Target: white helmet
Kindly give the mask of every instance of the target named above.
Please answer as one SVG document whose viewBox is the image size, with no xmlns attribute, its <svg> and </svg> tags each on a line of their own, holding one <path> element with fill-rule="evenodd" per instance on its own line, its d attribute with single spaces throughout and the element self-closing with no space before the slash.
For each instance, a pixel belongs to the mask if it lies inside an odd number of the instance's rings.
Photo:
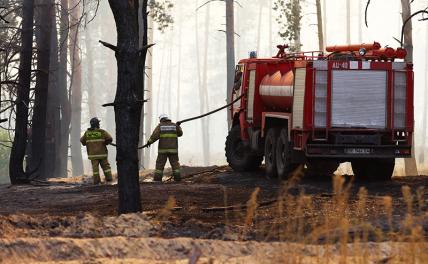
<svg viewBox="0 0 428 264">
<path fill-rule="evenodd" d="M 168 115 L 164 114 L 162 114 L 159 116 L 159 120 L 168 119 L 169 121 L 169 119 Z"/>
</svg>

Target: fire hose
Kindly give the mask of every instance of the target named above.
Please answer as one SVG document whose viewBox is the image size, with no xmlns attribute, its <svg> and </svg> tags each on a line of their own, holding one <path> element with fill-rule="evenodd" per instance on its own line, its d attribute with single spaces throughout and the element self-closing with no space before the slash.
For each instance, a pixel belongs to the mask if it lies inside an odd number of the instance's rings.
<svg viewBox="0 0 428 264">
<path fill-rule="evenodd" d="M 186 119 L 179 121 L 176 122 L 177 125 L 181 125 L 181 124 L 199 119 L 211 115 L 220 111 L 231 106 L 238 101 L 246 94 L 244 93 L 235 99 L 230 103 L 221 107 L 206 113 L 201 115 Z M 149 146 L 150 146 L 150 144 L 146 144 L 137 148 L 139 149 L 143 149 Z M 116 147 L 117 145 L 113 143 L 109 144 Z"/>
</svg>

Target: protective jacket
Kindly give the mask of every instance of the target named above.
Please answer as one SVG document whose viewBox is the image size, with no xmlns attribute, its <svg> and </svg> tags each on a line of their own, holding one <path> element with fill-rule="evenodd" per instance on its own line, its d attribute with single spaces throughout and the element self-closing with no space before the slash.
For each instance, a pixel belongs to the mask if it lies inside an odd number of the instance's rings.
<svg viewBox="0 0 428 264">
<path fill-rule="evenodd" d="M 106 131 L 102 129 L 96 128 L 89 128 L 83 135 L 80 140 L 83 146 L 86 146 L 87 150 L 88 158 L 91 160 L 95 160 L 106 159 L 108 155 L 108 151 L 106 146 L 111 143 L 113 139 L 110 134 Z"/>
<path fill-rule="evenodd" d="M 148 141 L 149 144 L 152 144 L 158 140 L 159 140 L 158 151 L 159 154 L 163 154 L 167 153 L 171 154 L 178 153 L 178 137 L 181 137 L 183 134 L 182 128 L 169 120 L 165 121 L 161 121 L 159 125 L 156 127 Z"/>
</svg>

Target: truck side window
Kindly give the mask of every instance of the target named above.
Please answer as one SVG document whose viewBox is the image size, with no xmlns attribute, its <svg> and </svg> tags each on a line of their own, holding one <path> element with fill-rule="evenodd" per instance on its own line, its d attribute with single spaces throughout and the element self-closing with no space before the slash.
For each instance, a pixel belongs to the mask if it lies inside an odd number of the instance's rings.
<svg viewBox="0 0 428 264">
<path fill-rule="evenodd" d="M 234 86 L 234 91 L 236 91 L 240 89 L 241 87 L 242 81 L 242 77 L 243 75 L 241 71 L 239 70 L 238 69 L 235 73 Z"/>
</svg>

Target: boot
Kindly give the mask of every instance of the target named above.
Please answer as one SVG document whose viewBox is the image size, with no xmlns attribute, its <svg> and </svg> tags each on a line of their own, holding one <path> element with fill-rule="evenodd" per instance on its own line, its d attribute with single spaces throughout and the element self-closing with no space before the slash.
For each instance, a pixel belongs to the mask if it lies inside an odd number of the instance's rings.
<svg viewBox="0 0 428 264">
<path fill-rule="evenodd" d="M 101 182 L 100 176 L 99 175 L 97 176 L 94 175 L 93 178 L 93 184 L 96 185 L 100 184 Z"/>
<path fill-rule="evenodd" d="M 153 181 L 156 182 L 162 182 L 162 175 L 158 174 L 155 174 L 154 177 Z"/>
<path fill-rule="evenodd" d="M 173 173 L 173 178 L 175 182 L 181 182 L 181 174 L 179 173 Z"/>
</svg>

